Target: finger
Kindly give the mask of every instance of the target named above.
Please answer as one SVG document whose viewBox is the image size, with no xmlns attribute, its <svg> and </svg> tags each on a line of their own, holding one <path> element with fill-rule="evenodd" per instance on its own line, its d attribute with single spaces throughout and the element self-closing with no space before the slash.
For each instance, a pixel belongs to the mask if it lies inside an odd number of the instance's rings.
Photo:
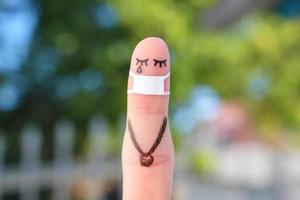
<svg viewBox="0 0 300 200">
<path fill-rule="evenodd" d="M 158 38 L 151 37 L 143 40 L 136 46 L 131 59 L 130 74 L 128 82 L 127 125 L 124 137 L 122 152 L 123 182 L 123 199 L 126 200 L 167 200 L 171 199 L 172 183 L 173 179 L 174 157 L 173 145 L 170 133 L 168 116 L 169 88 L 170 81 L 169 80 L 170 64 L 169 51 L 164 41 Z"/>
</svg>

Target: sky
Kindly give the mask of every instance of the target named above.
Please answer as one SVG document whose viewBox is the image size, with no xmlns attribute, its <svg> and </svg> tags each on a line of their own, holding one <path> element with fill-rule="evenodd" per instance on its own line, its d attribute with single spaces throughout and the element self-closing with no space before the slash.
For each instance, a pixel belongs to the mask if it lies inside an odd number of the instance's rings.
<svg viewBox="0 0 300 200">
<path fill-rule="evenodd" d="M 30 0 L 0 0 L 0 73 L 4 78 L 4 82 L 1 83 L 0 88 L 0 110 L 5 111 L 10 111 L 16 107 L 22 94 L 24 91 L 24 78 L 19 72 L 21 69 L 23 61 L 26 59 L 34 34 L 38 20 L 39 15 L 37 9 Z"/>
</svg>

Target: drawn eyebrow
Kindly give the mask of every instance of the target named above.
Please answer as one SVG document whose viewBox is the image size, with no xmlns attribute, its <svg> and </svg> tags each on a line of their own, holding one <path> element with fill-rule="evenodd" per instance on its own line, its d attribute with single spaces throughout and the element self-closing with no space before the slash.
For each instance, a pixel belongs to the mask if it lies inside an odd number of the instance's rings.
<svg viewBox="0 0 300 200">
<path fill-rule="evenodd" d="M 154 65 L 155 67 L 158 63 L 160 68 L 161 67 L 162 67 L 163 64 L 166 68 L 166 63 L 167 59 L 163 60 L 161 60 L 153 59 L 154 63 Z"/>
<path fill-rule="evenodd" d="M 149 59 L 146 59 L 142 60 L 138 58 L 136 58 L 136 65 L 141 64 L 141 67 L 144 63 L 147 67 L 147 63 Z"/>
</svg>

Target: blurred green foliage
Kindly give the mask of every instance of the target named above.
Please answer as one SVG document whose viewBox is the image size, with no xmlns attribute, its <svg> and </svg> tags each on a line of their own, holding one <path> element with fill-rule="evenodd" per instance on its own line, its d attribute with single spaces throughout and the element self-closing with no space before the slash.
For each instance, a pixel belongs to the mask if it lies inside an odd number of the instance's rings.
<svg viewBox="0 0 300 200">
<path fill-rule="evenodd" d="M 121 24 L 127 27 L 131 30 L 133 40 L 135 43 L 142 38 L 148 36 L 160 36 L 166 40 L 172 53 L 172 101 L 173 105 L 183 102 L 195 85 L 202 84 L 212 85 L 224 99 L 237 99 L 248 103 L 257 121 L 266 132 L 276 133 L 279 128 L 286 127 L 299 129 L 300 120 L 299 115 L 299 94 L 300 80 L 299 76 L 300 68 L 300 23 L 298 19 L 292 20 L 283 19 L 269 12 L 251 15 L 222 30 L 212 31 L 206 29 L 197 23 L 197 18 L 200 13 L 212 5 L 211 1 L 202 0 L 184 1 L 152 1 L 151 3 L 135 0 L 128 1 L 114 0 L 113 4 L 120 13 Z M 261 78 L 264 82 L 265 91 L 260 91 L 260 85 L 254 85 L 251 94 L 251 82 L 255 82 L 256 78 Z"/>
<path fill-rule="evenodd" d="M 111 127 L 117 127 L 120 119 L 126 111 L 126 92 L 128 72 L 131 53 L 135 45 L 142 39 L 149 36 L 157 36 L 163 38 L 169 46 L 171 52 L 172 66 L 172 89 L 171 102 L 172 110 L 185 101 L 193 87 L 200 84 L 211 85 L 225 100 L 236 99 L 247 103 L 263 131 L 275 133 L 281 128 L 286 127 L 296 130 L 300 129 L 300 98 L 299 94 L 300 84 L 300 23 L 298 19 L 283 19 L 270 12 L 263 12 L 252 14 L 221 30 L 210 30 L 199 24 L 199 15 L 214 5 L 214 1 L 202 0 L 188 0 L 184 1 L 158 0 L 149 1 L 131 0 L 113 0 L 109 1 L 91 0 L 75 0 L 53 1 L 37 1 L 41 15 L 36 33 L 28 59 L 25 64 L 22 72 L 30 82 L 29 90 L 25 95 L 21 104 L 16 110 L 8 113 L 1 113 L 0 118 L 3 123 L 2 127 L 11 130 L 18 130 L 26 121 L 36 121 L 46 129 L 52 126 L 56 119 L 63 117 L 74 120 L 79 127 L 83 127 L 92 115 L 98 114 L 110 122 Z M 96 19 L 97 9 L 102 6 L 108 6 L 116 12 L 117 24 L 111 27 L 100 26 Z M 42 66 L 36 64 L 42 52 L 49 52 L 55 56 L 47 56 L 41 64 L 56 60 L 53 73 L 39 79 L 36 74 L 37 68 Z M 94 90 L 84 90 L 81 81 L 82 73 L 87 70 L 101 76 L 101 85 Z M 61 87 L 60 80 L 71 80 L 68 87 L 78 87 L 75 92 L 67 96 L 58 95 L 57 90 Z M 260 81 L 264 84 L 261 90 Z M 89 77 L 83 76 L 83 81 Z"/>
<path fill-rule="evenodd" d="M 198 150 L 198 151 L 189 153 L 188 156 L 188 161 L 189 165 L 193 171 L 194 172 L 198 175 L 206 176 L 211 175 L 214 171 L 216 167 L 216 162 L 217 162 L 214 154 L 211 152 L 210 151 Z"/>
</svg>

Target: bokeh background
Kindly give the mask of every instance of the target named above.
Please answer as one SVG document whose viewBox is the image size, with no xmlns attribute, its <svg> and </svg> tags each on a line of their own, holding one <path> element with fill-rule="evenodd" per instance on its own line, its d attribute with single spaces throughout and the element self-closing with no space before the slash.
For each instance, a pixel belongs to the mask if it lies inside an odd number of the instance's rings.
<svg viewBox="0 0 300 200">
<path fill-rule="evenodd" d="M 172 90 L 170 98 L 170 114 L 172 133 L 176 149 L 176 164 L 173 200 L 275 200 L 298 200 L 300 196 L 300 67 L 300 0 L 155 0 L 151 1 L 131 0 L 63 0 L 59 1 L 41 0 L 0 0 L 0 199 L 9 200 L 21 199 L 28 200 L 48 199 L 59 200 L 83 199 L 94 200 L 121 200 L 121 170 L 120 155 L 122 138 L 125 126 L 127 78 L 131 53 L 135 45 L 142 39 L 149 36 L 162 37 L 170 47 L 172 68 Z"/>
</svg>

